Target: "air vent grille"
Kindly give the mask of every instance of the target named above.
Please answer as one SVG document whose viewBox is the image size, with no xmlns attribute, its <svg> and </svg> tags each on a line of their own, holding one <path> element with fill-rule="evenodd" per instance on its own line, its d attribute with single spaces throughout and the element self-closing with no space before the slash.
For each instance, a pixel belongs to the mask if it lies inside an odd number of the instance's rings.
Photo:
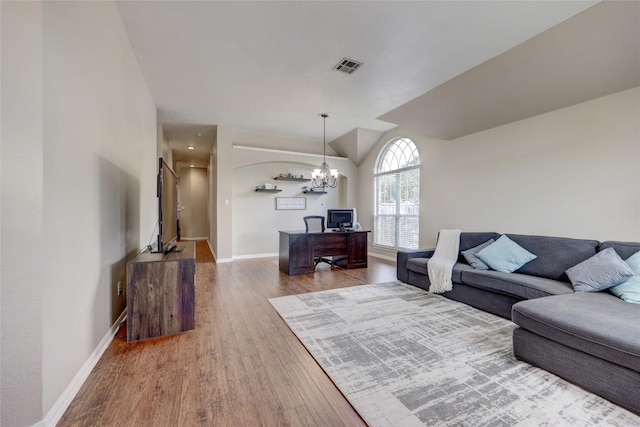
<svg viewBox="0 0 640 427">
<path fill-rule="evenodd" d="M 344 57 L 334 68 L 335 70 L 343 72 L 349 74 L 351 74 L 357 70 L 364 63 L 351 59 Z"/>
</svg>

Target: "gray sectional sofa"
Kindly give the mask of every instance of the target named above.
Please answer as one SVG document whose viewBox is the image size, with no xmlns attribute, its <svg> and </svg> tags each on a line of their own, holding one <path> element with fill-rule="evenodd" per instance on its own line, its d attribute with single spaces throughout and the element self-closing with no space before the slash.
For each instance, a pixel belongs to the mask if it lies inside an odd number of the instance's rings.
<svg viewBox="0 0 640 427">
<path fill-rule="evenodd" d="M 497 240 L 501 234 L 492 232 L 472 233 L 463 232 L 460 236 L 460 254 L 452 273 L 453 289 L 441 295 L 511 320 L 519 326 L 514 330 L 513 343 L 515 357 L 549 371 L 640 415 L 640 304 L 627 303 L 606 291 L 589 293 L 575 292 L 565 271 L 607 248 L 613 248 L 624 260 L 640 250 L 640 243 L 611 242 L 555 237 L 507 234 L 509 238 L 538 257 L 512 273 L 475 269 L 467 263 L 462 253 L 491 239 Z M 430 285 L 427 272 L 427 263 L 434 250 L 398 251 L 397 258 L 397 276 L 400 281 L 428 290 Z"/>
</svg>

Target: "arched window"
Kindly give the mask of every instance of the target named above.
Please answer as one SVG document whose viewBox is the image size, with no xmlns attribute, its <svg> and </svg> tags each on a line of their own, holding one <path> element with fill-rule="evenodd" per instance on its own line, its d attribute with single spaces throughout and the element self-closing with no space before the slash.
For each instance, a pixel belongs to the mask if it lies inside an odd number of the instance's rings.
<svg viewBox="0 0 640 427">
<path fill-rule="evenodd" d="M 395 248 L 418 249 L 419 240 L 420 176 L 420 157 L 415 143 L 410 138 L 400 137 L 390 141 L 380 153 L 378 157 L 374 174 L 375 190 L 374 233 L 374 244 Z"/>
</svg>

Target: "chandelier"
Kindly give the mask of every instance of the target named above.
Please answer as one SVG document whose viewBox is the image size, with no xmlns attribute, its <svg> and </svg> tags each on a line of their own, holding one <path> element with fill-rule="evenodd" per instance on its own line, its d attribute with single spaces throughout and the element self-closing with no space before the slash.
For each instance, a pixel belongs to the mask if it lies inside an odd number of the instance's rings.
<svg viewBox="0 0 640 427">
<path fill-rule="evenodd" d="M 326 187 L 335 188 L 337 185 L 338 169 L 331 169 L 326 162 L 326 119 L 329 114 L 323 113 L 319 115 L 323 118 L 323 161 L 319 168 L 312 171 L 312 179 L 311 186 L 314 188 L 320 188 L 324 191 Z"/>
</svg>

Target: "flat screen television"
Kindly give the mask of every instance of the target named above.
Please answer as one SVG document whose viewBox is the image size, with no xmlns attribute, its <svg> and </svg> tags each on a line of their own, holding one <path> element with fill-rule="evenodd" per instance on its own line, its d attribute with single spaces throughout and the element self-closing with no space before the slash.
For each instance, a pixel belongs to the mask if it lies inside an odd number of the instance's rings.
<svg viewBox="0 0 640 427">
<path fill-rule="evenodd" d="M 353 209 L 329 209 L 327 212 L 327 223 L 326 228 L 331 229 L 338 229 L 342 230 L 349 229 L 353 227 L 353 221 L 354 213 Z"/>
<path fill-rule="evenodd" d="M 158 214 L 158 223 L 157 252 L 169 252 L 173 250 L 177 250 L 176 242 L 178 237 L 178 199 L 177 195 L 178 187 L 178 180 L 177 176 L 169 166 L 160 157 L 157 180 Z"/>
</svg>

